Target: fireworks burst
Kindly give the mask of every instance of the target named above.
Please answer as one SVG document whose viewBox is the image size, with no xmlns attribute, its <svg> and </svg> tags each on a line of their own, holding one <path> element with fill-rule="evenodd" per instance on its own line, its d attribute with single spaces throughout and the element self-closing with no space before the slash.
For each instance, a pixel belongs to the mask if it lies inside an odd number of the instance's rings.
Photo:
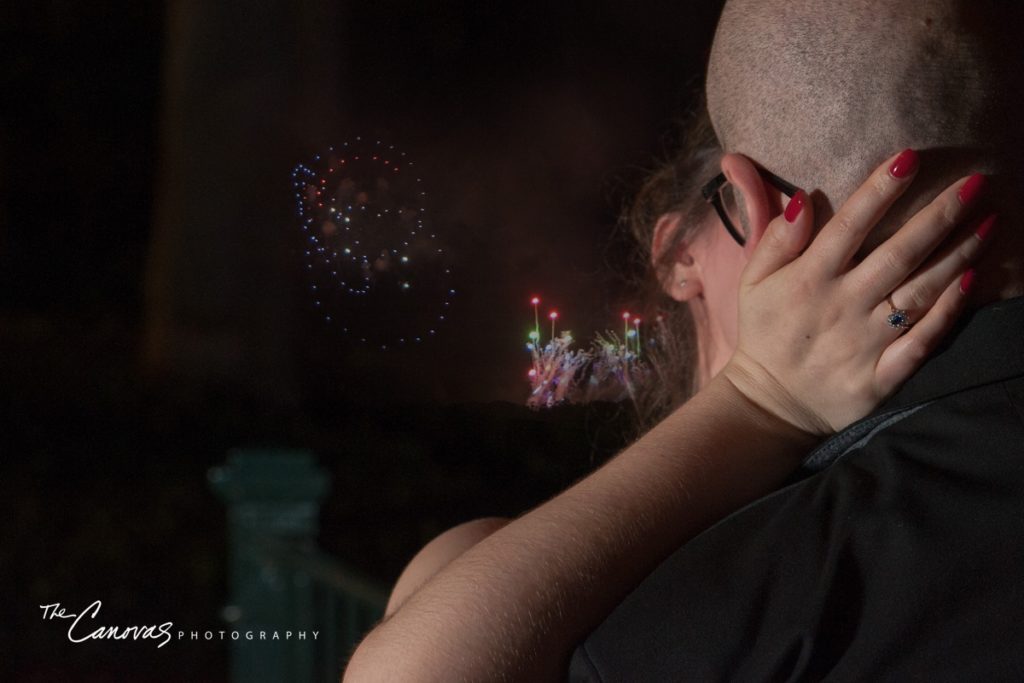
<svg viewBox="0 0 1024 683">
<path fill-rule="evenodd" d="M 428 220 L 424 186 L 414 169 L 414 162 L 392 145 L 357 138 L 316 156 L 309 164 L 298 163 L 291 175 L 302 240 L 302 252 L 314 308 L 322 314 L 324 320 L 355 341 L 384 349 L 419 343 L 436 334 L 446 320 L 455 292 L 446 254 Z"/>
<path fill-rule="evenodd" d="M 529 333 L 527 346 L 532 362 L 528 375 L 532 391 L 526 403 L 533 408 L 550 407 L 564 402 L 583 403 L 594 401 L 617 401 L 634 398 L 639 385 L 650 379 L 651 372 L 647 364 L 643 362 L 640 335 L 641 320 L 627 313 L 623 313 L 624 327 L 622 339 L 612 331 L 597 334 L 590 350 L 572 349 L 574 339 L 568 330 L 556 336 L 557 311 L 548 314 L 552 324 L 550 341 L 542 345 L 538 306 L 541 300 L 534 296 L 530 301 L 534 309 L 534 329 Z M 654 338 L 647 340 L 647 344 L 655 344 Z"/>
<path fill-rule="evenodd" d="M 590 360 L 590 356 L 585 351 L 572 349 L 573 339 L 570 332 L 565 331 L 560 336 L 553 338 L 543 347 L 533 341 L 527 344 L 527 348 L 531 354 L 532 366 L 528 373 L 532 389 L 526 404 L 533 408 L 550 407 L 568 400 L 577 388 L 581 372 Z"/>
</svg>

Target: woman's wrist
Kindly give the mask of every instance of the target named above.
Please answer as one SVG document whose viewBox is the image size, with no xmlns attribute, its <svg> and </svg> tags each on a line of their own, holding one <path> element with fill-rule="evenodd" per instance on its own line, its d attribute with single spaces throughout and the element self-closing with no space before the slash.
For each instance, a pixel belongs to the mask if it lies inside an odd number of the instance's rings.
<svg viewBox="0 0 1024 683">
<path fill-rule="evenodd" d="M 831 425 L 795 396 L 770 372 L 746 354 L 738 350 L 715 379 L 728 384 L 737 395 L 732 399 L 751 411 L 751 420 L 763 421 L 764 428 L 778 430 L 780 436 L 792 434 L 793 439 L 812 444 L 835 431 Z"/>
<path fill-rule="evenodd" d="M 804 411 L 802 407 L 769 373 L 737 363 L 735 358 L 705 386 L 704 391 L 712 392 L 714 403 L 745 424 L 744 430 L 756 435 L 762 448 L 771 442 L 790 450 L 795 454 L 805 455 L 820 442 L 828 431 L 827 427 L 807 428 L 811 424 L 817 424 L 816 419 Z"/>
</svg>

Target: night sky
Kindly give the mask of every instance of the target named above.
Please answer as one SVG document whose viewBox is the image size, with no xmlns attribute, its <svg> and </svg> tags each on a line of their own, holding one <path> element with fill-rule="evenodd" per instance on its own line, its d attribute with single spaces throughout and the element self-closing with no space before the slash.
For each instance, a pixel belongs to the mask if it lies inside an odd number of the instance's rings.
<svg viewBox="0 0 1024 683">
<path fill-rule="evenodd" d="M 670 142 L 675 118 L 686 111 L 699 84 L 718 3 L 551 4 L 453 2 L 426 5 L 389 1 L 346 3 L 332 18 L 330 49 L 339 63 L 323 90 L 337 100 L 338 124 L 293 151 L 292 164 L 358 135 L 395 145 L 417 160 L 432 227 L 451 262 L 457 294 L 437 339 L 418 348 L 371 353 L 323 324 L 301 279 L 302 258 L 297 221 L 278 226 L 296 234 L 293 253 L 286 255 L 299 283 L 290 295 L 295 315 L 288 332 L 301 394 L 309 383 L 333 384 L 347 395 L 387 401 L 397 389 L 406 399 L 523 401 L 526 394 L 524 341 L 532 316 L 528 298 L 537 293 L 584 345 L 595 332 L 618 326 L 618 313 L 630 303 L 628 241 L 615 231 L 617 215 L 644 172 Z M 0 211 L 0 311 L 22 335 L 38 336 L 39 346 L 117 343 L 130 358 L 144 320 L 144 284 L 160 151 L 162 56 L 167 20 L 159 4 L 42 2 L 6 9 L 5 44 L 15 47 L 3 73 L 2 204 Z M 352 320 L 378 337 L 389 334 L 388 316 L 365 312 Z M 282 201 L 290 197 L 287 166 L 280 168 Z M 318 74 L 314 56 L 306 70 Z"/>
</svg>

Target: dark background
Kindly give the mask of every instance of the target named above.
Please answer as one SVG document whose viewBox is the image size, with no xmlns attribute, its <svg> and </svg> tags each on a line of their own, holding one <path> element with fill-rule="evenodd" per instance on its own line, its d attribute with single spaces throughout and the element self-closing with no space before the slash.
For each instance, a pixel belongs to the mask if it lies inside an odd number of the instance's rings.
<svg viewBox="0 0 1024 683">
<path fill-rule="evenodd" d="M 618 324 L 618 312 L 631 303 L 629 241 L 616 226 L 618 213 L 648 168 L 671 147 L 674 121 L 693 104 L 720 3 L 409 3 L 396 1 L 212 3 L 69 2 L 4 3 L 0 18 L 0 399 L 0 583 L 7 593 L 0 656 L 18 680 L 225 680 L 227 647 L 215 642 L 155 649 L 150 643 L 69 645 L 61 629 L 42 622 L 38 604 L 103 602 L 108 623 L 166 620 L 213 628 L 226 595 L 224 509 L 205 484 L 205 472 L 235 446 L 311 448 L 334 476 L 334 491 L 323 509 L 321 546 L 381 582 L 391 582 L 416 548 L 450 525 L 479 515 L 516 514 L 570 483 L 621 446 L 629 436 L 628 409 L 614 406 L 567 407 L 539 413 L 526 410 L 524 333 L 533 324 L 529 297 L 538 293 L 580 340 Z M 445 328 L 426 345 L 380 352 L 353 343 L 323 323 L 303 278 L 287 174 L 295 163 L 355 135 L 389 140 L 418 161 L 438 239 L 450 252 L 458 293 Z"/>
</svg>

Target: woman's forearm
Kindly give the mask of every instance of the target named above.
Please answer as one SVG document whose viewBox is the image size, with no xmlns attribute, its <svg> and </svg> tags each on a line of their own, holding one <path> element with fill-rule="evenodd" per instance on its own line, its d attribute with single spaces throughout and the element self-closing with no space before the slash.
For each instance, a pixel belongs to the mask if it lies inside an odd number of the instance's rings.
<svg viewBox="0 0 1024 683">
<path fill-rule="evenodd" d="M 752 404 L 728 380 L 718 378 L 649 433 L 590 476 L 480 542 L 432 578 L 365 639 L 352 658 L 345 680 L 553 680 L 563 676 L 571 649 L 610 612 L 627 593 L 677 547 L 734 510 L 775 488 L 796 466 L 815 440 Z"/>
</svg>

